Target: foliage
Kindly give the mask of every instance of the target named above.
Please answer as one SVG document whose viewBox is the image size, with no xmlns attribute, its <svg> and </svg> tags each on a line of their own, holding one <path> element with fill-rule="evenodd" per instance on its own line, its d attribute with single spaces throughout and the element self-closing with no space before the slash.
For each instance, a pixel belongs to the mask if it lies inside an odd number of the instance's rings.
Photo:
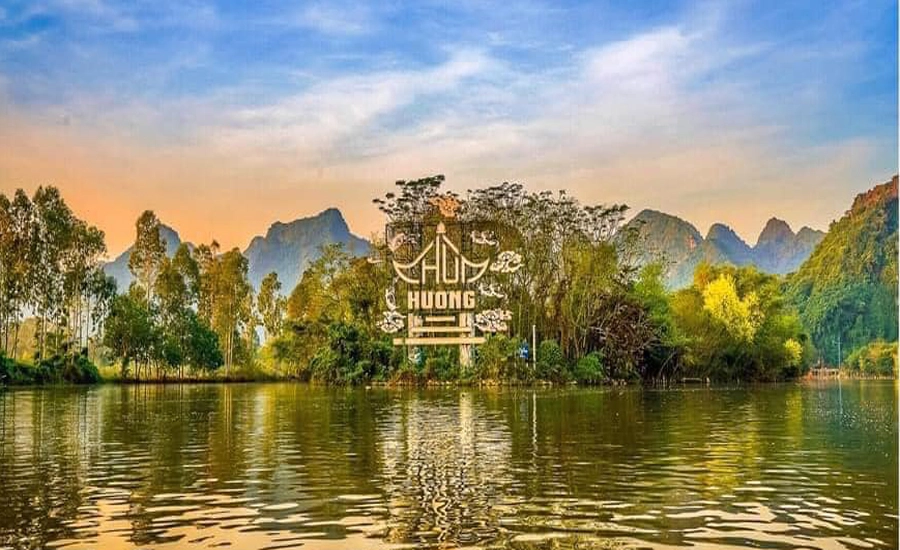
<svg viewBox="0 0 900 550">
<path fill-rule="evenodd" d="M 100 268 L 101 257 L 106 251 L 103 232 L 77 218 L 55 187 L 39 187 L 30 199 L 22 189 L 17 190 L 12 200 L 0 193 L 0 350 L 15 360 L 21 356 L 20 328 L 26 313 L 31 312 L 38 319 L 35 346 L 38 357 L 49 357 L 63 348 L 88 346 L 90 335 L 98 331 L 114 291 L 114 283 L 104 276 Z"/>
<path fill-rule="evenodd" d="M 248 261 L 237 248 L 223 252 L 216 241 L 193 248 L 183 244 L 168 258 L 155 213 L 146 210 L 137 221 L 135 245 L 129 264 L 136 281 L 126 293 L 116 297 L 114 283 L 99 270 L 105 248 L 102 232 L 75 218 L 55 188 L 39 188 L 32 199 L 19 190 L 11 200 L 0 194 L 0 354 L 0 380 L 91 381 L 96 370 L 85 355 L 69 352 L 101 341 L 108 356 L 120 364 L 123 378 L 183 377 L 186 369 L 206 377 L 224 366 L 225 376 L 257 378 L 271 372 L 326 384 L 359 384 L 371 381 L 414 383 L 460 380 L 597 384 L 605 381 L 694 377 L 722 380 L 778 380 L 800 375 L 816 354 L 815 343 L 827 360 L 836 360 L 836 342 L 851 350 L 850 368 L 869 375 L 896 369 L 896 346 L 881 343 L 864 346 L 875 339 L 897 340 L 897 213 L 884 205 L 896 200 L 896 188 L 857 200 L 852 211 L 839 222 L 800 271 L 786 280 L 743 267 L 698 265 L 692 286 L 671 295 L 663 283 L 663 265 L 651 264 L 638 268 L 635 232 L 622 227 L 626 206 L 583 205 L 563 192 L 528 192 L 519 184 L 505 183 L 452 196 L 459 202 L 458 220 L 490 229 L 506 249 L 521 251 L 524 266 L 514 273 L 497 274 L 496 296 L 483 298 L 492 308 L 501 305 L 512 313 L 507 332 L 490 336 L 476 351 L 471 369 L 461 368 L 457 348 L 421 348 L 413 358 L 377 328 L 392 279 L 390 263 L 351 257 L 339 244 L 325 245 L 286 298 L 276 273 L 266 275 L 256 296 L 248 279 Z M 441 217 L 435 198 L 442 194 L 443 176 L 396 182 L 399 190 L 375 201 L 390 221 L 417 227 Z M 19 342 L 20 326 L 35 327 L 34 367 L 16 361 L 26 347 Z M 522 335 L 531 335 L 533 326 L 539 340 L 536 368 L 518 358 Z M 264 328 L 264 347 L 259 350 L 257 329 Z M 375 242 L 374 250 L 386 253 L 387 243 Z M 37 318 L 25 325 L 23 317 L 30 310 Z"/>
<path fill-rule="evenodd" d="M 371 342 L 380 341 L 381 337 L 375 328 L 379 300 L 387 282 L 385 274 L 363 259 L 354 259 L 344 251 L 342 245 L 334 244 L 322 248 L 320 256 L 306 270 L 286 302 L 286 315 L 281 333 L 267 343 L 277 364 L 285 364 L 299 378 L 344 383 L 354 376 L 333 375 L 334 365 L 346 365 L 345 357 L 326 357 L 322 349 L 331 345 L 336 333 L 335 325 L 351 325 Z M 379 352 L 377 356 L 381 362 L 362 370 L 374 372 L 374 376 L 385 377 L 391 354 Z M 312 360 L 317 356 L 315 366 Z"/>
<path fill-rule="evenodd" d="M 898 376 L 898 344 L 894 342 L 876 341 L 857 349 L 847 357 L 845 369 L 851 373 L 869 376 Z"/>
<path fill-rule="evenodd" d="M 7 385 L 61 384 L 93 384 L 101 380 L 98 368 L 88 358 L 85 351 L 78 353 L 57 354 L 39 361 L 33 366 L 19 362 L 0 353 L 0 386 Z"/>
<path fill-rule="evenodd" d="M 149 364 L 160 337 L 159 331 L 154 323 L 152 311 L 143 292 L 136 290 L 125 294 L 116 296 L 113 300 L 109 316 L 107 320 L 103 340 L 104 345 L 110 352 L 112 356 L 120 361 L 122 376 L 127 378 L 129 374 L 129 369 L 132 364 Z"/>
<path fill-rule="evenodd" d="M 786 302 L 783 296 L 779 279 L 775 276 L 763 274 L 751 267 L 713 266 L 702 264 L 697 269 L 693 286 L 678 292 L 672 298 L 673 317 L 680 333 L 686 336 L 682 376 L 725 380 L 776 380 L 797 376 L 811 353 L 808 338 L 796 313 Z"/>
<path fill-rule="evenodd" d="M 459 379 L 463 374 L 459 364 L 458 349 L 451 347 L 437 347 L 429 350 L 425 359 L 423 372 L 422 374 L 425 380 L 449 381 Z"/>
<path fill-rule="evenodd" d="M 574 379 L 581 384 L 600 384 L 606 377 L 606 375 L 601 354 L 597 352 L 591 352 L 578 360 L 575 367 L 574 374 Z"/>
<path fill-rule="evenodd" d="M 521 340 L 502 334 L 495 334 L 489 336 L 484 344 L 478 347 L 475 356 L 475 377 L 484 380 L 496 381 L 516 378 L 515 357 L 521 344 Z"/>
<path fill-rule="evenodd" d="M 710 316 L 714 320 L 722 325 L 730 336 L 739 342 L 751 343 L 760 325 L 761 317 L 758 306 L 758 299 L 754 291 L 747 292 L 744 297 L 739 297 L 733 276 L 724 272 L 705 286 L 701 293 L 703 300 L 703 308 Z"/>
<path fill-rule="evenodd" d="M 383 375 L 383 367 L 389 363 L 392 348 L 382 340 L 374 339 L 357 325 L 352 323 L 339 321 L 331 324 L 327 331 L 327 344 L 319 349 L 310 360 L 309 371 L 312 380 L 328 384 L 358 384 Z"/>
<path fill-rule="evenodd" d="M 257 307 L 261 323 L 265 330 L 267 339 L 278 335 L 281 331 L 286 305 L 286 300 L 280 293 L 282 287 L 281 283 L 278 279 L 277 273 L 271 272 L 264 277 L 261 283 L 257 301 Z"/>
<path fill-rule="evenodd" d="M 247 262 L 236 249 L 220 255 L 216 243 L 199 247 L 193 251 L 185 244 L 181 244 L 170 259 L 165 254 L 165 244 L 159 236 L 159 223 L 152 211 L 147 211 L 138 219 L 135 251 L 129 264 L 137 280 L 128 293 L 114 297 L 108 313 L 102 340 L 110 358 L 119 361 L 123 378 L 130 377 L 133 365 L 135 378 L 151 378 L 154 367 L 157 379 L 176 373 L 183 378 L 185 366 L 197 374 L 209 374 L 224 364 L 226 369 L 236 362 L 246 365 L 251 363 L 255 324 L 252 314 L 252 291 L 247 280 Z"/>
<path fill-rule="evenodd" d="M 545 340 L 540 343 L 537 354 L 537 370 L 536 375 L 538 379 L 559 382 L 565 381 L 567 377 L 567 369 L 566 362 L 563 352 L 558 343 L 554 340 Z"/>
<path fill-rule="evenodd" d="M 151 301 L 153 291 L 158 277 L 166 257 L 166 243 L 160 234 L 160 222 L 153 211 L 147 210 L 142 213 L 136 222 L 136 239 L 129 260 L 129 268 L 136 278 L 136 283 L 146 292 L 147 302 Z"/>
</svg>

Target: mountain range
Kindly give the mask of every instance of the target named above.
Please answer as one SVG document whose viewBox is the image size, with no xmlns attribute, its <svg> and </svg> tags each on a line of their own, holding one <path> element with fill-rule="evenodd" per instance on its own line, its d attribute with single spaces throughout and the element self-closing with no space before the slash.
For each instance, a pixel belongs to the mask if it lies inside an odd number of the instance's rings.
<svg viewBox="0 0 900 550">
<path fill-rule="evenodd" d="M 627 223 L 623 229 L 636 232 L 638 236 L 638 262 L 642 264 L 658 261 L 664 262 L 667 286 L 672 289 L 682 288 L 691 284 L 696 266 L 702 262 L 715 264 L 728 263 L 738 266 L 753 265 L 762 271 L 775 274 L 786 274 L 797 270 L 824 236 L 824 232 L 805 227 L 795 233 L 785 221 L 773 217 L 769 220 L 760 234 L 755 245 L 750 246 L 725 224 L 716 223 L 711 226 L 705 237 L 690 223 L 676 216 L 653 210 L 643 210 Z"/>
<path fill-rule="evenodd" d="M 263 277 L 270 272 L 276 272 L 282 284 L 282 292 L 287 294 L 295 287 L 304 271 L 318 256 L 321 245 L 341 242 L 347 251 L 356 256 L 366 255 L 369 249 L 368 241 L 351 233 L 347 224 L 340 211 L 334 208 L 329 208 L 314 216 L 299 219 L 286 223 L 275 221 L 264 236 L 255 236 L 243 253 L 249 264 L 249 278 L 254 288 L 258 289 Z M 133 245 L 103 267 L 106 274 L 115 278 L 120 293 L 129 288 L 133 278 L 128 266 Z M 162 223 L 159 231 L 166 243 L 167 255 L 172 258 L 182 241 L 177 231 Z"/>
</svg>

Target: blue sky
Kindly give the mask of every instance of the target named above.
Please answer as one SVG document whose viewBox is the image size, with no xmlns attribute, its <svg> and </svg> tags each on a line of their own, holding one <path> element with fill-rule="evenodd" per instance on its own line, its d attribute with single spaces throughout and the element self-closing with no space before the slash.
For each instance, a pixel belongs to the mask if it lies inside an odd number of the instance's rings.
<svg viewBox="0 0 900 550">
<path fill-rule="evenodd" d="M 0 159 L 0 193 L 49 182 L 60 187 L 81 215 L 106 230 L 112 253 L 126 245 L 139 211 L 151 207 L 188 239 L 242 246 L 276 219 L 289 220 L 336 204 L 360 234 L 377 230 L 380 221 L 369 200 L 389 189 L 393 180 L 443 172 L 456 189 L 515 179 L 534 189 L 565 188 L 587 203 L 627 202 L 636 211 L 647 206 L 683 216 L 703 231 L 716 220 L 730 224 L 752 244 L 769 216 L 821 228 L 847 208 L 854 194 L 890 177 L 897 169 L 897 6 L 895 2 L 469 2 L 178 2 L 91 0 L 0 2 Z"/>
</svg>

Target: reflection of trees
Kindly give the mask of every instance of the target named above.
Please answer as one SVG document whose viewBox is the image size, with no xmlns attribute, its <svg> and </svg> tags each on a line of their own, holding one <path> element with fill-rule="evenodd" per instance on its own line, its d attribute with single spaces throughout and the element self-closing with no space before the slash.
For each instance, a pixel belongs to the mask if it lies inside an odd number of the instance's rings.
<svg viewBox="0 0 900 550">
<path fill-rule="evenodd" d="M 83 501 L 82 490 L 88 476 L 94 445 L 97 441 L 96 420 L 88 415 L 93 408 L 94 391 L 72 388 L 53 393 L 16 391 L 0 395 L 0 487 L 3 491 L 0 519 L 0 544 L 25 544 L 42 547 L 55 538 L 70 536 L 72 530 L 68 525 L 78 514 Z"/>
<path fill-rule="evenodd" d="M 511 481 L 507 465 L 510 459 L 509 435 L 500 415 L 485 409 L 482 393 L 464 392 L 452 393 L 435 396 L 414 395 L 397 403 L 382 425 L 380 435 L 383 440 L 383 489 L 389 501 L 389 530 L 386 537 L 391 541 L 446 542 L 472 543 L 496 535 L 499 520 L 491 508 Z"/>
<path fill-rule="evenodd" d="M 357 548 L 366 532 L 372 547 L 387 541 L 422 544 L 502 544 L 523 533 L 578 533 L 602 537 L 642 528 L 641 541 L 683 545 L 698 528 L 722 542 L 707 518 L 713 515 L 721 525 L 795 525 L 801 515 L 829 523 L 834 515 L 859 521 L 841 525 L 841 536 L 896 538 L 896 525 L 888 521 L 897 507 L 897 400 L 893 383 L 844 383 L 840 392 L 832 385 L 766 387 L 761 389 L 658 391 L 633 389 L 409 391 L 316 388 L 299 385 L 108 386 L 92 389 L 25 390 L 0 394 L 0 545 L 28 537 L 39 547 L 60 539 L 77 538 L 86 547 L 125 547 L 139 543 L 155 546 L 209 536 L 204 545 L 230 541 L 234 547 L 267 546 L 277 536 L 315 538 L 311 547 L 335 543 Z M 816 542 L 813 527 L 792 527 Z"/>
</svg>

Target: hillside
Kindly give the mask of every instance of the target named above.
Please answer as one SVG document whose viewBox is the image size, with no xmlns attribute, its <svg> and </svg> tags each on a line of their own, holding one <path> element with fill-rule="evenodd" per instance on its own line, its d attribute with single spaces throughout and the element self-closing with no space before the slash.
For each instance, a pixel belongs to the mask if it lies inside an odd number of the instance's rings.
<svg viewBox="0 0 900 550">
<path fill-rule="evenodd" d="M 343 243 L 347 251 L 355 255 L 365 255 L 370 247 L 368 241 L 352 234 L 340 211 L 334 208 L 330 208 L 312 217 L 298 219 L 288 223 L 277 222 L 271 225 L 265 236 L 256 236 L 244 252 L 249 261 L 249 279 L 257 290 L 264 276 L 273 271 L 277 273 L 282 284 L 282 291 L 287 294 L 294 288 L 307 266 L 319 256 L 319 250 L 322 245 L 333 243 Z"/>
<path fill-rule="evenodd" d="M 898 176 L 857 196 L 851 207 L 840 220 L 832 223 L 827 234 L 800 268 L 788 281 L 788 291 L 823 358 L 833 364 L 838 362 L 838 342 L 840 338 L 842 357 L 862 345 L 876 339 L 897 340 L 898 324 Z"/>
</svg>

